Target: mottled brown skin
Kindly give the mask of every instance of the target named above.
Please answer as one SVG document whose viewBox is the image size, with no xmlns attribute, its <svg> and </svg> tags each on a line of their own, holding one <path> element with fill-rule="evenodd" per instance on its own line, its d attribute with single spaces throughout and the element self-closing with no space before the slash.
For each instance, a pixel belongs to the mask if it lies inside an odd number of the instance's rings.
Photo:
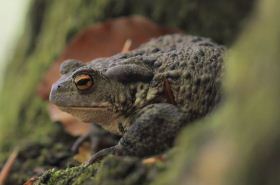
<svg viewBox="0 0 280 185">
<path fill-rule="evenodd" d="M 122 137 L 116 146 L 101 151 L 94 155 L 90 163 L 110 153 L 118 155 L 130 155 L 144 157 L 161 153 L 171 146 L 177 134 L 183 126 L 205 115 L 212 110 L 219 101 L 221 96 L 221 79 L 223 68 L 223 63 L 224 47 L 213 42 L 207 38 L 177 34 L 162 37 L 152 40 L 139 48 L 130 52 L 113 56 L 109 58 L 103 58 L 92 61 L 89 65 L 85 65 L 75 60 L 66 61 L 61 67 L 61 71 L 62 77 L 53 85 L 50 97 L 50 101 L 62 108 L 65 111 L 70 113 L 87 122 L 91 122 L 99 124 L 107 130 Z M 77 81 L 77 76 L 82 79 L 85 75 L 91 78 L 93 85 L 87 90 L 79 90 L 75 80 Z"/>
</svg>

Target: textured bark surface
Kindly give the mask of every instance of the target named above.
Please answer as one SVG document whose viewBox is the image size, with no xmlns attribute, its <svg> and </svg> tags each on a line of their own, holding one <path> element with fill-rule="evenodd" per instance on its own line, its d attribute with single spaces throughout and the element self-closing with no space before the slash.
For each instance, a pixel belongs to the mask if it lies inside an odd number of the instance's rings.
<svg viewBox="0 0 280 185">
<path fill-rule="evenodd" d="M 66 184 L 70 182 L 74 184 L 117 184 L 121 182 L 125 184 L 279 184 L 279 144 L 280 138 L 279 119 L 279 94 L 280 89 L 279 82 L 280 25 L 278 19 L 280 14 L 277 8 L 280 4 L 278 0 L 261 0 L 250 22 L 230 50 L 226 65 L 227 72 L 224 83 L 226 94 L 224 102 L 217 111 L 207 118 L 185 129 L 182 133 L 175 148 L 169 156 L 166 162 L 150 166 L 144 165 L 138 159 L 109 157 L 100 163 L 87 168 L 80 166 L 63 170 L 50 170 L 40 177 L 36 184 Z M 23 149 L 26 143 L 31 143 L 35 145 L 49 142 L 50 148 L 57 148 L 57 142 L 48 137 L 49 133 L 55 133 L 60 131 L 49 121 L 45 105 L 39 98 L 35 97 L 35 88 L 43 73 L 77 31 L 86 26 L 105 19 L 122 15 L 137 14 L 145 15 L 165 25 L 178 26 L 187 32 L 211 37 L 220 42 L 230 45 L 236 38 L 238 31 L 250 9 L 252 1 L 228 1 L 216 0 L 211 2 L 190 0 L 183 2 L 175 0 L 171 5 L 166 1 L 114 1 L 110 0 L 102 1 L 74 1 L 34 0 L 31 9 L 25 32 L 19 44 L 14 58 L 9 65 L 5 77 L 5 86 L 1 94 L 0 141 L 1 152 L 0 161 L 4 160 L 11 149 L 16 145 L 21 145 Z"/>
</svg>

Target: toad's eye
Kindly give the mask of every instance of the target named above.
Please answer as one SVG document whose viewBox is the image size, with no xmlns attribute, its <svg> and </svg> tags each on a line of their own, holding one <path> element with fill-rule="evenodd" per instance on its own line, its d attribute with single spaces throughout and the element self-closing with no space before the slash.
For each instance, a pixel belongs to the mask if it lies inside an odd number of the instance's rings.
<svg viewBox="0 0 280 185">
<path fill-rule="evenodd" d="M 81 75 L 76 75 L 74 78 L 74 82 L 78 90 L 82 91 L 86 91 L 92 88 L 94 84 L 93 80 L 91 76 L 87 74 L 79 74 Z"/>
</svg>

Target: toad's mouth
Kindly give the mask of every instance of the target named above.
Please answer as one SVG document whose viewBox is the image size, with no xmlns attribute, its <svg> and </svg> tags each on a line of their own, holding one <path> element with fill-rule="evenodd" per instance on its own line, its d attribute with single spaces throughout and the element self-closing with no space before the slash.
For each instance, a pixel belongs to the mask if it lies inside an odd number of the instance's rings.
<svg viewBox="0 0 280 185">
<path fill-rule="evenodd" d="M 95 115 L 99 117 L 98 115 L 102 115 L 107 114 L 105 115 L 113 114 L 113 109 L 111 107 L 107 106 L 94 106 L 88 107 L 70 106 L 59 106 L 59 107 L 62 111 L 67 112 L 77 117 L 85 117 L 80 115 Z"/>
<path fill-rule="evenodd" d="M 90 105 L 84 105 L 76 106 L 68 105 L 64 106 L 58 105 L 58 107 L 62 110 L 77 110 L 84 111 L 82 110 L 88 111 L 93 110 L 91 111 L 97 110 L 101 110 L 106 111 L 104 110 L 111 111 L 112 107 L 112 105 L 108 103 L 93 103 Z"/>
<path fill-rule="evenodd" d="M 88 107 L 74 106 L 57 106 L 61 109 L 64 110 L 69 109 L 84 110 L 97 110 L 101 109 L 105 110 L 106 109 L 110 109 L 110 107 L 108 106 L 92 106 Z"/>
</svg>

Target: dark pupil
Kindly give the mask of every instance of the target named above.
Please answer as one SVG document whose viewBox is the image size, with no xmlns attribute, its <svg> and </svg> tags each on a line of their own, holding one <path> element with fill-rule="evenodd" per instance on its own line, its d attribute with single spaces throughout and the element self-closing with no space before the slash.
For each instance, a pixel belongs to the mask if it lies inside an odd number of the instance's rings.
<svg viewBox="0 0 280 185">
<path fill-rule="evenodd" d="M 89 78 L 87 79 L 82 79 L 77 82 L 77 85 L 82 86 L 87 85 L 87 83 L 91 80 Z"/>
</svg>

